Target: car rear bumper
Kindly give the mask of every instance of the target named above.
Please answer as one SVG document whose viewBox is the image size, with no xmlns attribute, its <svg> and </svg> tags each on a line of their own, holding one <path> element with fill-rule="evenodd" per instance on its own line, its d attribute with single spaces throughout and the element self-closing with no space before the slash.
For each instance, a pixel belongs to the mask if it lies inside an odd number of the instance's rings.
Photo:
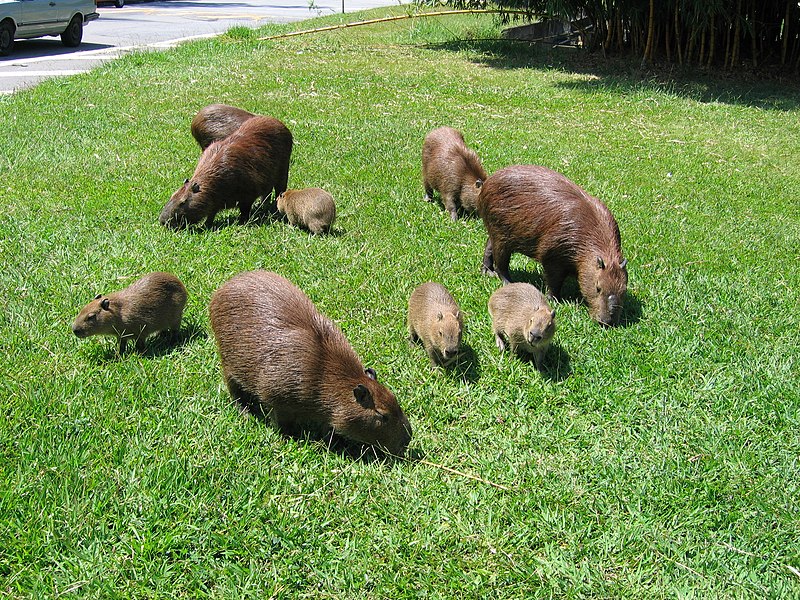
<svg viewBox="0 0 800 600">
<path fill-rule="evenodd" d="M 85 15 L 84 16 L 84 21 L 85 23 L 98 19 L 100 15 L 96 12 L 92 12 L 94 13 L 89 13 Z"/>
</svg>

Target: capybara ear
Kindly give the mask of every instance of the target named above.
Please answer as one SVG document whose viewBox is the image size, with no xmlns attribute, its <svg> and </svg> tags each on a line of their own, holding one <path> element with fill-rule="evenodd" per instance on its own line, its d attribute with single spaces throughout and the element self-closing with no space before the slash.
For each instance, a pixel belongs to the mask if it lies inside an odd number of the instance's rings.
<svg viewBox="0 0 800 600">
<path fill-rule="evenodd" d="M 371 394 L 369 390 L 366 386 L 362 384 L 358 384 L 354 389 L 354 395 L 356 400 L 362 407 L 370 409 L 375 409 L 374 401 Z"/>
<path fill-rule="evenodd" d="M 187 178 L 186 180 L 185 178 L 184 185 L 188 184 L 190 180 Z"/>
<path fill-rule="evenodd" d="M 627 262 L 628 262 L 627 259 L 623 259 L 619 264 L 620 268 L 626 268 Z"/>
<path fill-rule="evenodd" d="M 103 298 L 101 301 L 100 305 L 103 310 L 109 310 L 109 306 L 110 302 L 108 298 Z"/>
<path fill-rule="evenodd" d="M 193 193 L 199 193 L 200 189 L 200 184 L 196 182 L 195 181 L 192 185 L 191 189 Z"/>
<path fill-rule="evenodd" d="M 93 298 L 96 300 L 100 299 L 102 296 L 102 294 L 98 294 Z"/>
<path fill-rule="evenodd" d="M 371 379 L 377 381 L 377 376 L 376 371 L 372 368 L 370 367 L 365 369 L 365 374 Z"/>
<path fill-rule="evenodd" d="M 602 258 L 598 256 L 597 259 L 598 268 L 602 270 L 603 269 L 605 269 L 605 264 Z"/>
<path fill-rule="evenodd" d="M 479 179 L 475 181 L 475 186 L 477 189 L 481 189 L 483 185 L 483 181 Z"/>
<path fill-rule="evenodd" d="M 555 319 L 556 315 L 556 310 L 554 309 L 552 309 L 550 315 L 551 315 L 551 319 Z"/>
</svg>

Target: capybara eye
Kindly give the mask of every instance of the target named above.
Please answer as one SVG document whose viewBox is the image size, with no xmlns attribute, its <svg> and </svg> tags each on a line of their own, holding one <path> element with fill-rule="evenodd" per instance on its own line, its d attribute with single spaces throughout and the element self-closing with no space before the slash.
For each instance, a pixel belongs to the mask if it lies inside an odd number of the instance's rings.
<svg viewBox="0 0 800 600">
<path fill-rule="evenodd" d="M 87 318 L 89 321 L 93 321 L 96 320 L 96 314 L 93 313 L 88 315 Z"/>
</svg>

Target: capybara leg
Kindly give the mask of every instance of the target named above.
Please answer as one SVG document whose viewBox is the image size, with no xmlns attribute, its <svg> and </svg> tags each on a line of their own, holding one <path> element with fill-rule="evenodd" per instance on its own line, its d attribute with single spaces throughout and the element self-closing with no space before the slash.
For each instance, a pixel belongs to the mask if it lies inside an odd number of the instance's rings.
<svg viewBox="0 0 800 600">
<path fill-rule="evenodd" d="M 226 383 L 232 398 L 239 408 L 241 412 L 247 415 L 263 416 L 263 412 L 257 398 L 242 388 L 237 381 L 231 378 L 227 378 Z"/>
<path fill-rule="evenodd" d="M 214 210 L 208 214 L 204 223 L 205 228 L 210 229 L 213 225 L 214 220 L 216 215 L 218 211 Z"/>
<path fill-rule="evenodd" d="M 458 220 L 457 207 L 455 199 L 452 195 L 447 195 L 443 197 L 443 203 L 451 218 L 451 220 L 456 221 Z"/>
<path fill-rule="evenodd" d="M 440 365 L 440 361 L 436 351 L 433 347 L 428 352 L 429 361 L 432 368 L 435 368 Z"/>
<path fill-rule="evenodd" d="M 543 263 L 545 282 L 548 294 L 555 299 L 561 298 L 561 290 L 566 277 L 566 273 L 560 266 L 554 265 L 551 263 Z"/>
<path fill-rule="evenodd" d="M 427 181 L 423 183 L 425 191 L 424 201 L 428 202 L 432 202 L 433 200 L 433 195 L 434 193 L 433 188 L 429 185 Z"/>
<path fill-rule="evenodd" d="M 408 340 L 413 343 L 417 342 L 419 338 L 416 332 L 410 324 L 408 328 L 409 332 Z"/>
<path fill-rule="evenodd" d="M 533 350 L 532 354 L 536 368 L 541 371 L 542 367 L 543 359 L 546 352 L 546 348 L 537 348 Z"/>
<path fill-rule="evenodd" d="M 490 236 L 487 240 L 485 247 L 484 254 L 481 271 L 483 275 L 494 276 L 495 274 L 494 270 L 493 247 L 491 237 Z"/>
<path fill-rule="evenodd" d="M 252 203 L 240 203 L 240 212 L 239 223 L 243 224 L 247 223 L 250 217 L 252 207 Z"/>
<path fill-rule="evenodd" d="M 118 354 L 124 354 L 126 350 L 127 346 L 127 341 L 128 341 L 127 337 L 120 336 L 119 341 Z"/>
<path fill-rule="evenodd" d="M 136 339 L 135 346 L 137 352 L 141 354 L 145 351 L 146 347 L 145 346 L 145 337 L 147 337 L 143 335 Z"/>
<path fill-rule="evenodd" d="M 287 169 L 279 175 L 275 184 L 274 188 L 274 192 L 273 201 L 277 201 L 278 197 L 287 190 L 288 184 L 288 165 Z M 268 194 L 264 196 L 266 200 Z"/>
<path fill-rule="evenodd" d="M 506 348 L 506 344 L 501 335 L 499 332 L 495 331 L 495 341 L 498 348 L 503 352 Z"/>
<path fill-rule="evenodd" d="M 499 248 L 494 246 L 493 251 L 494 265 L 496 274 L 500 278 L 504 285 L 510 283 L 511 283 L 509 268 L 511 253 L 505 247 Z"/>
</svg>

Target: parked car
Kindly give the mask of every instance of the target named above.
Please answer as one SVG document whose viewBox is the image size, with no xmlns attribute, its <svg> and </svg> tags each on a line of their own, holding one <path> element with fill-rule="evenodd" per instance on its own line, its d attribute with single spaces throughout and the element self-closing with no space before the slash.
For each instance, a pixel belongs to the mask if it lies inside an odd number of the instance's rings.
<svg viewBox="0 0 800 600">
<path fill-rule="evenodd" d="M 15 39 L 27 39 L 46 36 L 60 36 L 63 44 L 69 47 L 76 47 L 81 43 L 84 24 L 99 18 L 94 0 L 0 0 L 0 56 L 6 56 L 12 52 Z"/>
</svg>

